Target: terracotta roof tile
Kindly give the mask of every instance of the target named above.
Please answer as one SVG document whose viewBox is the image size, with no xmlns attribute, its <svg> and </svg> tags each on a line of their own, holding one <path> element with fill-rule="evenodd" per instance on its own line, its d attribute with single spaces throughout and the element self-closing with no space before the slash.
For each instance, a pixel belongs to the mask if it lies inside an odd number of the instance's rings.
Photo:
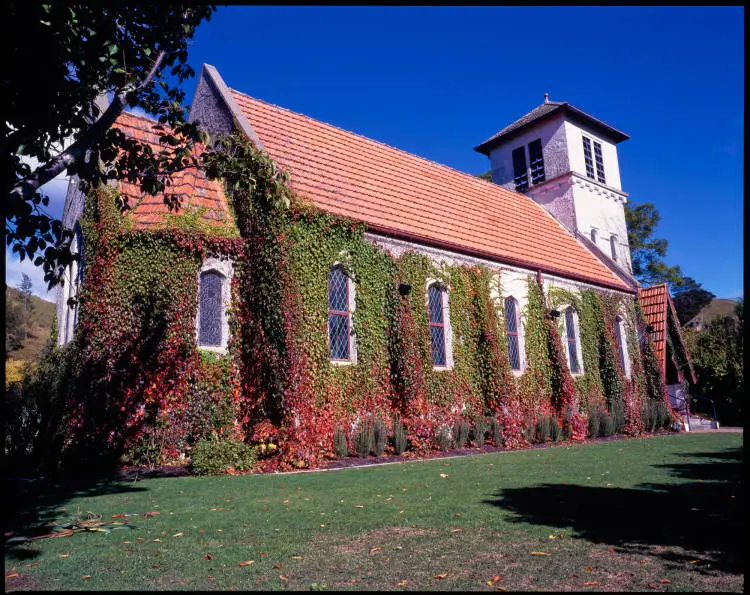
<svg viewBox="0 0 750 595">
<path fill-rule="evenodd" d="M 291 185 L 296 192 L 326 211 L 366 222 L 371 230 L 400 236 L 534 269 L 539 268 L 551 273 L 629 291 L 629 287 L 603 264 L 549 214 L 529 197 L 356 134 L 250 97 L 232 89 L 233 96 L 269 154 L 279 166 L 290 173 Z"/>
<path fill-rule="evenodd" d="M 652 345 L 656 356 L 659 362 L 662 375 L 665 376 L 666 354 L 667 306 L 668 289 L 666 284 L 661 284 L 645 288 L 639 289 L 639 301 L 645 317 L 647 325 L 651 325 L 654 330 L 650 335 L 652 340 Z"/>
<path fill-rule="evenodd" d="M 222 184 L 218 182 L 208 180 L 201 171 L 191 167 L 171 175 L 171 185 L 168 192 L 178 194 L 181 199 L 181 210 L 171 212 L 164 202 L 164 195 L 144 195 L 137 184 L 120 181 L 118 187 L 131 208 L 130 215 L 136 229 L 152 228 L 165 225 L 169 214 L 174 215 L 185 209 L 205 209 L 202 215 L 203 220 L 213 223 L 224 222 L 234 227 L 234 222 Z M 158 124 L 154 119 L 125 112 L 119 116 L 114 125 L 127 135 L 149 145 L 153 151 L 158 152 L 163 148 L 159 143 L 158 131 L 153 128 Z M 196 150 L 196 156 L 204 149 L 199 146 Z"/>
</svg>

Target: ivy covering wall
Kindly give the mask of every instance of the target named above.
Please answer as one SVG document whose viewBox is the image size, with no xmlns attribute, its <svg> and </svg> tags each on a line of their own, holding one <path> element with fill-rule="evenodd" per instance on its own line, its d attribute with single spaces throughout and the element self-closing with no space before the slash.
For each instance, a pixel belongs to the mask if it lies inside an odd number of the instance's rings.
<svg viewBox="0 0 750 595">
<path fill-rule="evenodd" d="M 137 231 L 117 208 L 113 189 L 99 190 L 89 198 L 82 225 L 87 245 L 87 265 L 80 301 L 80 318 L 74 341 L 66 349 L 68 388 L 64 396 L 68 430 L 59 446 L 64 453 L 105 452 L 128 464 L 159 464 L 183 460 L 198 439 L 210 436 L 274 445 L 274 455 L 261 460 L 267 468 L 314 466 L 334 452 L 334 432 L 344 431 L 351 448 L 362 426 L 378 418 L 389 428 L 396 413 L 406 429 L 411 451 L 418 454 L 437 447 L 436 436 L 462 419 L 471 424 L 491 416 L 499 422 L 502 445 L 517 449 L 535 438 L 530 430 L 543 418 L 555 419 L 571 439 L 586 438 L 588 418 L 601 410 L 617 419 L 622 432 L 635 435 L 643 431 L 643 408 L 666 398 L 649 341 L 641 341 L 642 314 L 631 296 L 588 290 L 544 289 L 531 274 L 528 280 L 528 301 L 523 313 L 526 370 L 515 377 L 508 363 L 503 304 L 492 295 L 501 295 L 502 275 L 485 267 L 437 264 L 421 253 L 408 251 L 397 257 L 365 239 L 365 225 L 323 212 L 293 195 L 269 158 L 235 137 L 223 140 L 207 160 L 209 176 L 223 178 L 230 196 L 236 225 L 207 227 L 193 211 L 171 217 L 166 228 Z M 208 255 L 234 259 L 228 354 L 203 354 L 195 343 L 199 266 Z M 333 365 L 328 354 L 328 275 L 334 263 L 343 266 L 355 289 L 355 308 L 352 317 L 357 356 L 356 365 Z M 431 357 L 426 291 L 433 280 L 448 290 L 453 367 L 435 370 Z M 571 377 L 564 353 L 562 318 L 554 319 L 548 312 L 572 305 L 578 314 L 584 375 Z M 632 375 L 627 379 L 619 363 L 613 331 L 615 316 L 623 317 Z"/>
</svg>

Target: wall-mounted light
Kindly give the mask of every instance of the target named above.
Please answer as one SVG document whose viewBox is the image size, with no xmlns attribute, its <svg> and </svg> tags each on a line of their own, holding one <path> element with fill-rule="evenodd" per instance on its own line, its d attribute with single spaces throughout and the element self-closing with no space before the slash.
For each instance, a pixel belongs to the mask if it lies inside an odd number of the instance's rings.
<svg viewBox="0 0 750 595">
<path fill-rule="evenodd" d="M 650 325 L 647 325 L 645 328 L 646 332 L 651 333 L 655 332 L 655 330 L 654 326 Z"/>
<path fill-rule="evenodd" d="M 408 284 L 399 284 L 398 289 L 399 293 L 402 295 L 409 295 L 411 292 L 412 286 Z"/>
<path fill-rule="evenodd" d="M 548 317 L 551 319 L 555 319 L 559 317 L 560 315 L 560 311 L 556 310 L 549 310 L 548 313 Z"/>
</svg>

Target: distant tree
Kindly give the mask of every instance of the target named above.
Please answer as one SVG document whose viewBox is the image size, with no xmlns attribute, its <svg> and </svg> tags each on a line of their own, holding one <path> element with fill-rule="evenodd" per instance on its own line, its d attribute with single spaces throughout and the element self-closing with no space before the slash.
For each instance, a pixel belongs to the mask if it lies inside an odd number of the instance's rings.
<svg viewBox="0 0 750 595">
<path fill-rule="evenodd" d="M 477 174 L 475 177 L 485 180 L 489 182 L 492 182 L 492 175 L 491 170 L 481 174 Z"/>
<path fill-rule="evenodd" d="M 195 124 L 188 124 L 180 84 L 195 73 L 187 63 L 188 43 L 198 25 L 212 14 L 216 7 L 189 2 L 167 3 L 54 2 L 41 0 L 11 0 L 3 12 L 6 49 L 2 84 L 3 110 L 0 158 L 6 219 L 6 241 L 22 260 L 27 257 L 43 268 L 49 287 L 60 281 L 64 267 L 74 259 L 69 250 L 72 234 L 44 209 L 50 200 L 39 188 L 63 172 L 80 177 L 84 191 L 113 177 L 139 184 L 142 191 L 152 194 L 166 190 L 165 201 L 175 201 L 168 191 L 170 173 L 190 163 L 193 143 L 203 137 Z M 162 151 L 154 151 L 111 126 L 125 107 L 138 107 L 155 116 L 163 127 L 161 134 Z M 39 163 L 34 169 L 28 159 Z"/>
<path fill-rule="evenodd" d="M 664 260 L 667 250 L 668 244 L 667 240 L 654 238 L 652 236 L 661 218 L 659 213 L 652 203 L 644 203 L 636 206 L 625 205 L 625 216 L 631 255 L 633 274 L 638 280 L 648 286 L 661 283 L 667 283 L 671 290 L 682 285 L 686 280 L 679 265 L 667 266 Z"/>
<path fill-rule="evenodd" d="M 34 305 L 32 301 L 32 294 L 33 284 L 30 278 L 26 273 L 22 273 L 22 280 L 18 288 L 23 305 L 23 323 L 24 339 L 28 339 L 29 335 L 29 326 L 31 313 L 34 309 Z"/>
<path fill-rule="evenodd" d="M 735 309 L 736 318 L 732 316 L 718 316 L 713 318 L 705 328 L 700 331 L 686 330 L 686 337 L 691 357 L 698 381 L 694 393 L 712 398 L 716 404 L 719 421 L 728 425 L 744 425 L 743 415 L 745 395 L 744 376 L 744 302 L 739 302 Z M 701 402 L 693 404 L 701 407 Z"/>
<path fill-rule="evenodd" d="M 712 299 L 716 297 L 714 294 L 704 289 L 690 277 L 685 277 L 683 284 L 673 289 L 673 300 L 680 324 L 684 325 L 699 313 L 701 309 L 711 303 Z"/>
<path fill-rule="evenodd" d="M 9 353 L 21 348 L 22 344 L 21 340 L 24 330 L 23 306 L 18 296 L 9 292 L 6 285 L 5 323 L 5 339 L 6 359 Z"/>
</svg>

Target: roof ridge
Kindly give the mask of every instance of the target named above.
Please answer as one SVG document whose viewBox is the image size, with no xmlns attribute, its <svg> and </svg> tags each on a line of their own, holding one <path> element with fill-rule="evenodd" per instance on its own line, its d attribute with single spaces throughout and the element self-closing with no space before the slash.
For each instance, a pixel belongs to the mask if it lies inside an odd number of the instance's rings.
<svg viewBox="0 0 750 595">
<path fill-rule="evenodd" d="M 156 124 L 160 124 L 159 120 L 145 115 L 137 114 L 131 111 L 123 110 L 120 115 L 125 115 L 150 122 Z"/>
<path fill-rule="evenodd" d="M 312 117 L 307 115 L 263 100 L 259 98 L 254 97 L 230 87 L 230 91 L 238 93 L 252 100 L 260 102 L 272 107 L 288 112 L 341 131 L 399 152 L 418 159 L 427 163 L 441 167 L 462 175 L 482 183 L 490 184 L 496 187 L 503 188 L 495 184 L 476 177 L 476 175 L 465 172 L 439 162 L 428 159 L 424 157 L 366 136 L 327 122 Z"/>
</svg>

